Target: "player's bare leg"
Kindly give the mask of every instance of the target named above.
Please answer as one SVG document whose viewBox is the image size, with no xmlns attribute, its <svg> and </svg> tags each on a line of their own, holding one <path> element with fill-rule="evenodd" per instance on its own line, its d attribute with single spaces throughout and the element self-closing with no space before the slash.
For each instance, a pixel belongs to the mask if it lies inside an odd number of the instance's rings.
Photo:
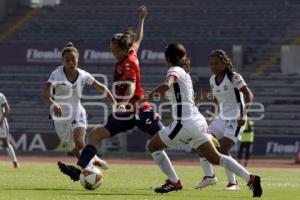
<svg viewBox="0 0 300 200">
<path fill-rule="evenodd" d="M 12 161 L 14 168 L 19 168 L 20 166 L 20 165 L 17 159 L 13 146 L 10 144 L 9 139 L 8 137 L 0 139 L 2 140 L 2 145 L 3 147 L 7 152 L 9 156 Z"/>
<path fill-rule="evenodd" d="M 228 156 L 220 154 L 216 149 L 210 142 L 206 142 L 197 148 L 197 151 L 202 155 L 208 159 L 210 163 L 217 165 L 220 165 L 229 170 L 233 172 L 237 175 L 241 177 L 248 182 L 247 183 L 247 184 L 253 192 L 253 197 L 260 197 L 262 194 L 261 181 L 259 176 L 250 174 L 247 170 L 232 158 Z"/>
</svg>

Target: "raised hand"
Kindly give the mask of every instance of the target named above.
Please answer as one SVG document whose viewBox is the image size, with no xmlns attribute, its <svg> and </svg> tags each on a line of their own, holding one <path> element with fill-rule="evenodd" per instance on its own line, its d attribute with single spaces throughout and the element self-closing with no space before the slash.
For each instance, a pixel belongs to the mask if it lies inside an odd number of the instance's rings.
<svg viewBox="0 0 300 200">
<path fill-rule="evenodd" d="M 147 7 L 145 6 L 140 6 L 139 9 L 139 19 L 144 19 L 147 15 Z"/>
</svg>

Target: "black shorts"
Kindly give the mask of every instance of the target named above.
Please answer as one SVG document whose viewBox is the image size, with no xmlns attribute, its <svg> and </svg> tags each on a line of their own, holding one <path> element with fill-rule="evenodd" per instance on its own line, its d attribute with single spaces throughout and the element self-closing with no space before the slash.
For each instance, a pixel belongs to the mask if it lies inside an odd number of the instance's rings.
<svg viewBox="0 0 300 200">
<path fill-rule="evenodd" d="M 152 136 L 155 134 L 164 127 L 157 113 L 155 113 L 152 109 L 151 111 L 147 110 L 148 111 L 140 111 L 137 116 L 137 114 L 133 113 L 114 113 L 109 116 L 104 127 L 110 132 L 111 137 L 121 132 L 127 131 L 132 129 L 136 126 L 141 130 L 151 135 Z"/>
</svg>

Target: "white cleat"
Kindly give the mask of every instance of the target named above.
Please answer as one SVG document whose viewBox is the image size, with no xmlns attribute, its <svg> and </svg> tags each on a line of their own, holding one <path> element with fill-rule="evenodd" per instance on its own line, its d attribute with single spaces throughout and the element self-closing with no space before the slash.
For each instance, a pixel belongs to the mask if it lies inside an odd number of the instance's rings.
<svg viewBox="0 0 300 200">
<path fill-rule="evenodd" d="M 236 191 L 240 189 L 238 185 L 236 184 L 229 183 L 225 186 L 224 190 L 231 191 Z"/>
<path fill-rule="evenodd" d="M 207 176 L 204 176 L 202 180 L 203 181 L 201 181 L 196 185 L 193 187 L 196 189 L 202 189 L 210 185 L 214 185 L 216 184 L 218 180 L 215 176 L 211 177 Z"/>
<path fill-rule="evenodd" d="M 94 157 L 93 159 L 93 163 L 92 161 L 93 165 L 94 165 L 104 170 L 107 170 L 109 167 L 108 163 L 105 161 L 97 157 Z"/>
</svg>

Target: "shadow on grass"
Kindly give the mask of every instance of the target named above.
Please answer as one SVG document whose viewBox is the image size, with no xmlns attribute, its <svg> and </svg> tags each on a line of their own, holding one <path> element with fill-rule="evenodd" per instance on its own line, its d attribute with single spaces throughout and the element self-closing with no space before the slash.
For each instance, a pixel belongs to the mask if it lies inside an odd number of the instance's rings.
<svg viewBox="0 0 300 200">
<path fill-rule="evenodd" d="M 152 189 L 146 188 L 134 188 L 136 189 L 130 188 L 112 188 L 110 189 L 106 188 L 103 190 L 100 189 L 92 191 L 86 190 L 85 190 L 81 192 L 77 192 L 76 195 L 81 196 L 91 195 L 108 196 L 130 196 L 150 196 L 157 195 Z"/>
<path fill-rule="evenodd" d="M 7 191 L 9 190 L 18 191 L 78 191 L 78 189 L 62 188 L 28 188 L 12 187 L 2 187 L 1 189 L 0 187 L 0 191 L 5 191 L 3 190 Z"/>
<path fill-rule="evenodd" d="M 119 189 L 111 189 L 107 190 L 107 189 L 102 190 L 100 189 L 92 191 L 88 190 L 82 190 L 75 188 L 74 189 L 70 188 L 36 188 L 38 187 L 32 188 L 10 187 L 2 187 L 1 189 L 0 187 L 0 192 L 5 191 L 30 191 L 34 192 L 45 191 L 63 191 L 65 196 L 66 195 L 83 197 L 92 196 L 104 196 L 102 197 L 108 196 L 106 197 L 113 196 L 128 196 L 126 197 L 135 196 L 145 196 L 152 197 L 156 196 L 159 197 L 167 195 L 169 199 L 170 198 L 178 198 L 178 195 L 173 195 L 178 193 L 173 192 L 166 194 L 158 194 L 151 190 L 145 188 L 135 189 L 123 189 L 125 188 Z M 210 198 L 219 199 L 228 199 L 226 198 L 233 199 L 249 199 L 250 196 L 244 196 L 244 194 L 235 194 L 229 195 L 231 194 L 225 194 L 227 195 L 222 194 L 221 195 L 222 191 L 213 191 L 215 195 L 204 193 L 191 193 L 187 191 L 182 194 L 183 195 L 188 198 L 193 199 L 197 199 L 201 197 L 203 199 L 212 199 Z M 132 191 L 127 191 L 130 190 Z"/>
<path fill-rule="evenodd" d="M 134 191 L 132 192 L 116 190 L 117 191 L 109 191 L 93 190 L 95 191 L 84 190 L 65 188 L 36 188 L 38 187 L 32 188 L 31 188 L 11 187 L 2 187 L 1 189 L 0 187 L 0 191 L 68 191 L 69 193 L 69 195 L 88 196 L 92 196 L 90 195 L 96 196 L 94 195 L 101 196 L 120 196 L 118 195 L 130 196 L 134 195 L 135 196 L 147 196 L 158 195 L 153 192 L 153 194 L 151 193 L 149 193 L 149 189 L 140 189 L 136 190 L 136 194 Z M 140 194 L 141 191 L 145 191 L 141 193 Z"/>
<path fill-rule="evenodd" d="M 130 192 L 132 193 L 127 192 L 129 193 L 121 192 L 112 192 L 108 193 L 108 192 L 103 193 L 99 192 L 93 193 L 94 192 L 90 192 L 86 193 L 75 193 L 76 195 L 81 196 L 89 196 L 93 195 L 94 196 L 149 196 L 158 195 L 154 193 L 153 194 L 145 193 L 138 193 Z"/>
</svg>

